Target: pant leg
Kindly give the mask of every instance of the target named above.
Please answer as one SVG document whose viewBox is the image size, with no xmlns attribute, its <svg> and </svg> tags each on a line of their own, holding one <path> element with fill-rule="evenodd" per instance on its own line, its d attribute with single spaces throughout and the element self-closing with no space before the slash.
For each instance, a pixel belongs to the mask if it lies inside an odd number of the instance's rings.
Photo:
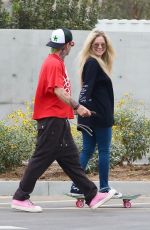
<svg viewBox="0 0 150 230">
<path fill-rule="evenodd" d="M 64 171 L 71 179 L 83 193 L 85 196 L 86 203 L 89 204 L 92 199 L 96 194 L 97 192 L 97 188 L 95 184 L 87 178 L 86 174 L 85 173 L 80 164 L 79 159 L 79 153 L 77 148 L 74 142 L 71 134 L 69 129 L 71 128 L 69 127 L 68 127 L 65 135 L 64 136 L 64 144 L 62 148 L 61 152 L 56 160 L 57 160 L 58 164 L 61 166 Z"/>
<path fill-rule="evenodd" d="M 88 163 L 88 162 L 92 156 L 95 150 L 96 143 L 96 139 L 95 135 L 91 136 L 85 131 L 82 131 L 82 135 L 83 145 L 82 150 L 80 154 L 80 163 L 83 169 L 85 170 Z"/>
<path fill-rule="evenodd" d="M 60 140 L 62 135 L 63 135 L 64 125 L 65 122 L 64 119 L 54 118 L 46 118 L 38 122 L 38 130 L 37 143 L 35 151 L 32 157 L 31 158 L 22 179 L 21 179 L 19 187 L 15 193 L 13 197 L 14 199 L 23 200 L 27 199 L 31 196 L 29 194 L 34 190 L 35 184 L 37 180 L 46 170 L 56 158 L 57 156 L 58 150 L 61 144 Z"/>
<path fill-rule="evenodd" d="M 100 189 L 107 188 L 109 187 L 108 180 L 109 176 L 110 158 L 110 150 L 112 135 L 112 128 L 110 127 L 108 128 L 96 128 L 94 129 L 96 137 L 96 140 L 98 145 L 99 163 L 99 167 L 100 185 Z"/>
</svg>

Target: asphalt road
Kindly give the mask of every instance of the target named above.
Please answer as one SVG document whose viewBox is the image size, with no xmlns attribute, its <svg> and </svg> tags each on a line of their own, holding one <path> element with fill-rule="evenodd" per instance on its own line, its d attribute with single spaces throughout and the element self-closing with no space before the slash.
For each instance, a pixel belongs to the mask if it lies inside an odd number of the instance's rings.
<svg viewBox="0 0 150 230">
<path fill-rule="evenodd" d="M 46 196 L 32 197 L 32 201 L 34 201 L 37 205 L 41 205 L 43 208 L 43 213 L 28 213 L 11 210 L 10 207 L 11 197 L 0 196 L 0 229 L 7 230 L 11 229 L 44 230 L 98 230 L 102 229 L 109 230 L 149 230 L 150 228 L 150 196 L 142 196 L 133 201 L 131 208 L 123 208 L 122 201 L 120 200 L 111 200 L 101 207 L 95 210 L 90 210 L 85 204 L 85 208 L 75 208 L 75 200 L 69 197 L 65 196 Z"/>
</svg>

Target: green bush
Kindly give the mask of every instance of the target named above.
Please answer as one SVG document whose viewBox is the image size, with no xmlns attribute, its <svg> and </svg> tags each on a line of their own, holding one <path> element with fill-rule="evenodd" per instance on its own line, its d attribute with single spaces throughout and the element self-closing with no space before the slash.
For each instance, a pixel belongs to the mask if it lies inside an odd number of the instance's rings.
<svg viewBox="0 0 150 230">
<path fill-rule="evenodd" d="M 35 146 L 35 142 L 36 130 L 35 123 L 31 118 L 31 114 L 29 111 L 24 112 L 20 110 L 18 110 L 9 115 L 8 120 L 7 120 L 0 122 L 0 172 L 4 172 L 22 164 L 22 160 L 27 160 L 30 156 Z"/>
<path fill-rule="evenodd" d="M 100 5 L 98 1 L 76 0 L 70 1 L 72 0 L 56 0 L 58 1 L 52 0 L 14 0 L 12 3 L 12 28 L 29 29 L 53 29 L 61 27 L 66 27 L 72 29 L 90 29 L 94 27 L 97 21 L 100 9 Z"/>
<path fill-rule="evenodd" d="M 113 127 L 113 134 L 111 152 L 110 166 L 113 167 L 118 164 L 121 165 L 125 163 L 123 162 L 130 164 L 148 154 L 150 149 L 150 120 L 144 116 L 141 112 L 141 105 L 139 108 L 132 98 L 128 96 L 124 96 L 115 106 L 115 124 Z M 20 109 L 10 114 L 6 120 L 0 122 L 0 172 L 8 170 L 16 166 L 21 165 L 23 160 L 27 160 L 31 155 L 35 147 L 36 131 L 36 122 L 32 120 L 32 110 L 30 105 L 26 103 L 26 109 L 24 112 Z M 82 137 L 81 132 L 77 132 L 76 125 L 71 125 L 72 134 L 80 152 L 82 148 Z M 93 157 L 90 161 L 87 168 L 87 172 L 94 172 L 98 170 L 98 155 L 97 150 L 93 155 Z"/>
<path fill-rule="evenodd" d="M 116 140 L 114 141 L 113 139 L 111 147 L 110 163 L 110 167 L 113 168 L 117 165 L 123 164 L 122 163 L 122 159 L 124 156 L 125 154 L 126 156 L 126 149 L 125 147 L 120 141 Z"/>
<path fill-rule="evenodd" d="M 134 161 L 142 159 L 142 157 L 147 155 L 149 153 L 150 147 L 150 121 L 149 119 L 145 117 L 144 112 L 142 112 L 143 106 L 143 105 L 134 101 L 132 97 L 125 95 L 120 101 L 117 105 L 115 111 L 115 125 L 113 128 L 113 139 L 118 141 L 124 146 L 126 151 L 125 152 L 120 159 L 120 160 L 119 164 L 123 164 L 125 162 L 128 164 L 132 164 Z"/>
<path fill-rule="evenodd" d="M 71 132 L 75 142 L 79 150 L 79 153 L 82 149 L 82 136 L 81 132 L 77 131 L 77 127 L 75 123 L 73 122 L 71 122 Z"/>
<path fill-rule="evenodd" d="M 3 6 L 3 2 L 0 0 L 0 29 L 5 28 L 9 28 L 10 26 L 10 22 L 11 18 L 9 14 Z"/>
</svg>

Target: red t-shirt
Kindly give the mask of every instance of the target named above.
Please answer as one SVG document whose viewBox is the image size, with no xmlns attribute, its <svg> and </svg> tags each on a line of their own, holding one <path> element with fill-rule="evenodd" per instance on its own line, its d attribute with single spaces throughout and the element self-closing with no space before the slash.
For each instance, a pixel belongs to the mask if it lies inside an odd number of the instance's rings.
<svg viewBox="0 0 150 230">
<path fill-rule="evenodd" d="M 45 60 L 41 68 L 38 84 L 35 97 L 34 110 L 33 115 L 33 119 L 37 120 L 43 118 L 50 117 L 67 118 L 71 119 L 74 118 L 73 109 L 68 105 L 59 99 L 54 93 L 54 87 L 63 88 L 71 95 L 71 90 L 70 81 L 68 77 L 66 69 L 63 61 L 58 55 L 54 54 L 50 54 Z"/>
</svg>

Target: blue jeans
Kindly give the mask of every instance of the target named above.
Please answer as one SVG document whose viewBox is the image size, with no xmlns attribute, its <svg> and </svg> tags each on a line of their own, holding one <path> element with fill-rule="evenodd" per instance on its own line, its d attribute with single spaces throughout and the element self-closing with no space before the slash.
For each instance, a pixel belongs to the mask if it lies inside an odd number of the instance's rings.
<svg viewBox="0 0 150 230">
<path fill-rule="evenodd" d="M 112 127 L 108 127 L 110 128 L 96 128 L 92 129 L 93 131 L 93 136 L 90 136 L 86 131 L 82 131 L 83 141 L 83 147 L 82 151 L 80 155 L 80 163 L 83 169 L 85 170 L 89 160 L 90 160 L 92 156 L 95 151 L 96 145 L 98 146 L 98 155 L 99 161 L 98 165 L 99 171 L 100 189 L 108 188 L 105 190 L 107 191 L 109 187 L 108 182 L 109 173 L 110 157 L 110 150 L 112 135 Z"/>
</svg>

